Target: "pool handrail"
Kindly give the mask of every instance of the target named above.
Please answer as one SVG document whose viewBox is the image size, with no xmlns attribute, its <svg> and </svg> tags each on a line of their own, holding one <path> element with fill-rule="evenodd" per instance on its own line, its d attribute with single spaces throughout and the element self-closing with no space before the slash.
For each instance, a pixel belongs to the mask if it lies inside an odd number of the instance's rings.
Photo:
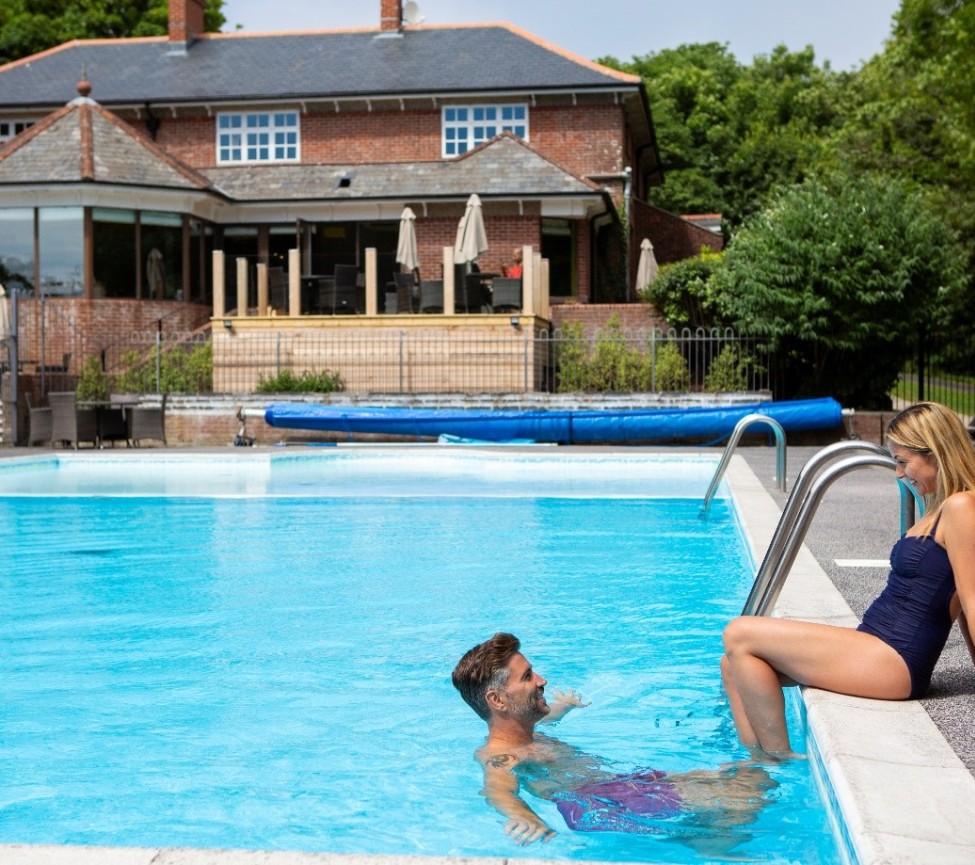
<svg viewBox="0 0 975 865">
<path fill-rule="evenodd" d="M 844 441 L 828 446 L 813 456 L 800 472 L 755 578 L 753 585 L 742 611 L 742 615 L 768 615 L 774 604 L 808 530 L 809 524 L 823 494 L 833 482 L 850 471 L 863 467 L 878 467 L 895 468 L 895 462 L 886 449 L 874 443 L 858 441 Z M 919 505 L 922 515 L 924 507 L 923 501 L 912 486 L 899 482 L 901 502 L 901 534 L 905 533 L 915 521 L 915 504 Z M 826 476 L 820 479 L 819 474 L 830 461 L 843 454 L 854 450 L 867 451 L 866 455 L 850 458 L 828 467 Z M 906 496 L 907 491 L 912 493 L 911 497 Z"/>
<path fill-rule="evenodd" d="M 775 435 L 776 443 L 776 473 L 775 478 L 781 491 L 786 492 L 786 441 L 784 429 L 778 421 L 762 413 L 751 413 L 741 418 L 735 425 L 703 500 L 700 516 L 706 517 L 709 511 L 711 501 L 724 475 L 733 454 L 746 428 L 760 422 L 770 427 Z"/>
</svg>

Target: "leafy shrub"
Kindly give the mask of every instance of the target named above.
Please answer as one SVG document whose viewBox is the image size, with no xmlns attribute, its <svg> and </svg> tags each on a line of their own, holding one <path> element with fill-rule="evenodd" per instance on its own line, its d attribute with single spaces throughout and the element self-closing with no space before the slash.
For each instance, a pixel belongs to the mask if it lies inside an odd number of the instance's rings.
<svg viewBox="0 0 975 865">
<path fill-rule="evenodd" d="M 131 349 L 124 353 L 120 365 L 124 370 L 114 377 L 116 391 L 127 393 L 151 393 L 156 392 L 175 393 L 202 393 L 212 391 L 212 344 L 208 341 L 190 347 L 180 345 L 171 347 L 159 354 L 155 346 L 147 354 Z M 157 354 L 159 363 L 159 378 L 157 387 Z"/>
<path fill-rule="evenodd" d="M 642 298 L 653 305 L 656 311 L 675 329 L 692 328 L 710 328 L 727 323 L 726 318 L 722 313 L 721 299 L 712 279 L 712 274 L 720 267 L 722 255 L 704 247 L 699 256 L 664 265 L 660 268 L 660 274 L 641 294 Z"/>
<path fill-rule="evenodd" d="M 646 389 L 651 390 L 655 386 L 655 391 L 690 391 L 690 372 L 686 361 L 678 345 L 673 341 L 667 341 L 657 347 L 654 354 L 648 354 L 646 362 L 653 376 L 653 381 Z"/>
<path fill-rule="evenodd" d="M 709 371 L 705 378 L 704 387 L 707 392 L 740 392 L 748 390 L 748 371 L 753 362 L 752 358 L 746 355 L 739 355 L 734 345 L 728 344 L 721 351 L 712 361 Z"/>
<path fill-rule="evenodd" d="M 588 350 L 582 324 L 578 322 L 572 322 L 563 326 L 560 340 L 556 344 L 556 367 L 558 371 L 557 392 L 584 392 L 588 386 Z"/>
<path fill-rule="evenodd" d="M 100 359 L 96 356 L 90 356 L 81 367 L 78 383 L 76 387 L 76 396 L 79 401 L 88 401 L 97 402 L 109 400 L 111 390 L 111 380 L 103 370 Z"/>
<path fill-rule="evenodd" d="M 255 390 L 256 393 L 330 393 L 344 390 L 344 384 L 339 373 L 326 370 L 320 372 L 304 371 L 299 375 L 295 375 L 292 371 L 287 369 L 274 376 L 266 378 L 262 375 Z"/>
<path fill-rule="evenodd" d="M 614 315 L 592 340 L 585 339 L 581 323 L 572 323 L 564 326 L 562 339 L 558 345 L 558 392 L 651 392 L 655 390 L 687 390 L 690 386 L 689 370 L 678 346 L 669 341 L 647 346 L 638 345 L 624 334 L 618 317 Z"/>
</svg>

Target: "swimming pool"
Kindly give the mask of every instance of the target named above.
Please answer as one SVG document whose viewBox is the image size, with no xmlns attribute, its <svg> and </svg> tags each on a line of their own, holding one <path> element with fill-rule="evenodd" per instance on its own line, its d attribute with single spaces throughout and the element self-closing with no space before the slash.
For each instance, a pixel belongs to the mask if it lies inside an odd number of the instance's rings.
<svg viewBox="0 0 975 865">
<path fill-rule="evenodd" d="M 0 464 L 0 546 L 5 555 L 2 678 L 5 683 L 0 842 L 219 847 L 465 856 L 501 855 L 620 861 L 701 861 L 688 845 L 647 837 L 562 832 L 545 848 L 516 849 L 504 838 L 501 821 L 479 797 L 480 771 L 471 757 L 484 728 L 449 685 L 449 672 L 464 649 L 501 628 L 521 635 L 526 652 L 551 685 L 579 688 L 594 705 L 571 715 L 554 731 L 562 740 L 626 768 L 651 765 L 671 771 L 708 768 L 742 757 L 716 677 L 721 625 L 741 607 L 753 566 L 726 500 L 718 499 L 706 524 L 697 515 L 714 459 L 443 451 L 268 454 L 62 457 Z M 757 822 L 743 829 L 736 852 L 766 861 L 840 862 L 808 766 L 793 764 L 772 771 L 779 785 Z M 531 801 L 551 824 L 561 825 L 553 806 Z"/>
</svg>

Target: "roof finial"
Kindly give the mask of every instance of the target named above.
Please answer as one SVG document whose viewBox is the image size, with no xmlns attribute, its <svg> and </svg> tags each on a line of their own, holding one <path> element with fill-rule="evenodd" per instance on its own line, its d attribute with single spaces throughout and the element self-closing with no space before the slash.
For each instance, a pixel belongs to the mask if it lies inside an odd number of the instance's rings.
<svg viewBox="0 0 975 865">
<path fill-rule="evenodd" d="M 76 86 L 77 91 L 81 97 L 88 98 L 92 88 L 91 84 L 88 80 L 87 73 L 87 65 L 85 62 L 82 63 L 81 78 Z"/>
</svg>

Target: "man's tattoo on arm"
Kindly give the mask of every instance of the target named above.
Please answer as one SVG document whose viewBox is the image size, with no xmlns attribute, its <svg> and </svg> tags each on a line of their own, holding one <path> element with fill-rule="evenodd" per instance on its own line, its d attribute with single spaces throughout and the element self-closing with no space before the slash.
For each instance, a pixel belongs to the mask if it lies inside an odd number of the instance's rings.
<svg viewBox="0 0 975 865">
<path fill-rule="evenodd" d="M 508 769 L 512 765 L 517 762 L 514 756 L 509 754 L 500 754 L 491 757 L 487 762 L 490 767 L 496 769 Z"/>
</svg>

